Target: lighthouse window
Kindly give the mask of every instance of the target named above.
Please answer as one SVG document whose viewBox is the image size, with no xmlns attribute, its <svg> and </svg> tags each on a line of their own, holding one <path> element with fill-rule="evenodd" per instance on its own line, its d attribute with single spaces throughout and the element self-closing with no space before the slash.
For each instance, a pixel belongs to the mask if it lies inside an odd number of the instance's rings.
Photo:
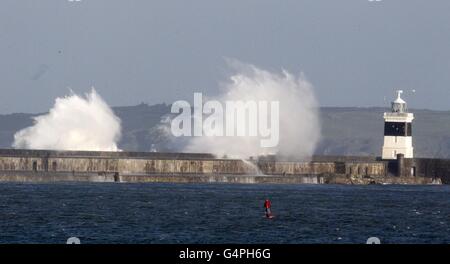
<svg viewBox="0 0 450 264">
<path fill-rule="evenodd" d="M 411 124 L 412 123 L 392 122 L 386 122 L 385 125 L 385 131 L 384 135 L 387 136 L 411 136 L 412 129 Z"/>
</svg>

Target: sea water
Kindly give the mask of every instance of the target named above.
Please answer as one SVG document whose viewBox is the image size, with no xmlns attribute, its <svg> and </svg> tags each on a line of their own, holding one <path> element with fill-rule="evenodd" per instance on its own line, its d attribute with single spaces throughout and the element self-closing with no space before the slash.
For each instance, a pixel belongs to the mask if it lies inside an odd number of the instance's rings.
<svg viewBox="0 0 450 264">
<path fill-rule="evenodd" d="M 71 237 L 78 237 L 82 243 L 290 243 L 365 243 L 369 237 L 378 237 L 382 243 L 450 243 L 450 186 L 410 186 L 388 185 L 381 186 L 319 185 L 266 185 L 212 184 L 158 184 L 70 183 L 38 184 L 18 183 L 0 183 L 0 243 L 52 243 L 63 244 Z M 263 205 L 266 198 L 271 200 L 274 219 L 265 219 Z"/>
</svg>

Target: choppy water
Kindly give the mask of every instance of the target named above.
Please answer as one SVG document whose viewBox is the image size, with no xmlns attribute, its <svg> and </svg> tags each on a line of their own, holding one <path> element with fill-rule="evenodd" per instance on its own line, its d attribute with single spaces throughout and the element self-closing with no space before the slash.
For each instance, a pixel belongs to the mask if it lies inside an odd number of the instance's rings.
<svg viewBox="0 0 450 264">
<path fill-rule="evenodd" d="M 382 243 L 450 243 L 450 186 L 346 186 L 324 185 L 236 185 L 214 184 L 193 185 L 181 184 L 114 184 L 100 183 L 17 184 L 1 183 L 0 188 L 0 243 L 65 243 L 68 238 L 76 236 L 84 243 L 365 243 L 368 237 L 380 237 Z M 276 219 L 264 219 L 263 202 L 266 197 L 270 197 Z"/>
</svg>

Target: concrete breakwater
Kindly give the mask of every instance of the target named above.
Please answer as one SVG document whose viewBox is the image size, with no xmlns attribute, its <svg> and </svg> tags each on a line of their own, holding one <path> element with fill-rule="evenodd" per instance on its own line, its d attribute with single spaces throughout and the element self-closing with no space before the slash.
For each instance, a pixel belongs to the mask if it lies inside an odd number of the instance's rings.
<svg viewBox="0 0 450 264">
<path fill-rule="evenodd" d="M 405 159 L 400 155 L 397 160 L 387 161 L 374 157 L 322 156 L 315 156 L 309 161 L 297 161 L 292 159 L 279 157 L 261 157 L 245 161 L 237 159 L 219 159 L 210 154 L 170 153 L 112 152 L 58 151 L 0 149 L 0 181 L 35 182 L 76 181 L 107 182 L 173 182 L 192 183 L 205 182 L 246 183 L 317 184 L 326 183 L 351 184 L 374 184 L 385 183 L 416 184 L 449 183 L 450 175 L 450 160 L 418 159 Z"/>
</svg>

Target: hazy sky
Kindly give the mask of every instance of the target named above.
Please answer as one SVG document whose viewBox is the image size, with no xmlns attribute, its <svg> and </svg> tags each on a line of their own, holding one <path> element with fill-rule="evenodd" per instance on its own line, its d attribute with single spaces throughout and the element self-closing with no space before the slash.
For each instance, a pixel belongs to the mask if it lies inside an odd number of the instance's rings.
<svg viewBox="0 0 450 264">
<path fill-rule="evenodd" d="M 410 93 L 405 95 L 410 107 L 450 110 L 450 0 L 384 0 L 378 3 L 365 0 L 256 0 L 190 1 L 110 0 L 82 0 L 76 3 L 65 0 L 1 0 L 0 7 L 0 113 L 47 111 L 56 97 L 69 94 L 69 87 L 76 92 L 87 92 L 93 85 L 109 104 L 116 106 L 132 105 L 144 102 L 151 104 L 186 99 L 192 100 L 194 91 L 201 91 L 209 95 L 215 95 L 219 92 L 218 83 L 225 81 L 230 72 L 223 58 L 232 58 L 274 71 L 285 69 L 293 73 L 303 72 L 313 84 L 320 104 L 324 106 L 383 106 L 385 97 L 390 101 L 395 89 L 416 90 L 416 94 Z"/>
</svg>

